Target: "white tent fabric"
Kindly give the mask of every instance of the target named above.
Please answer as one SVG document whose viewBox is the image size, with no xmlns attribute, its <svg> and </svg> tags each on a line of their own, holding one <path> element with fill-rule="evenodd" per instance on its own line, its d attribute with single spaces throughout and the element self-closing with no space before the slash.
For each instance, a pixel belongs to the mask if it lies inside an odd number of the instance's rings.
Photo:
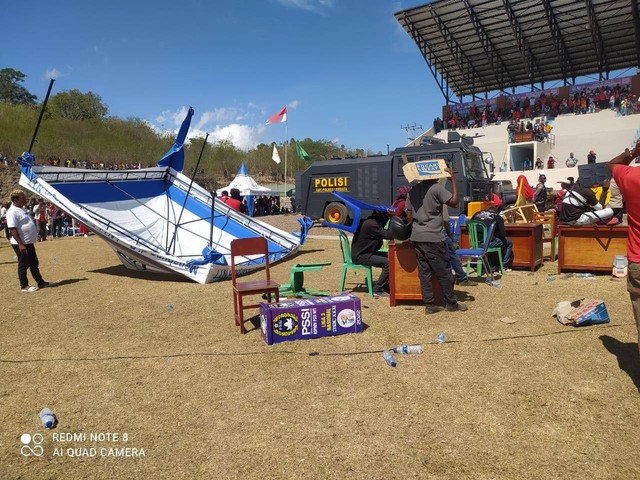
<svg viewBox="0 0 640 480">
<path fill-rule="evenodd" d="M 237 188 L 242 196 L 257 196 L 261 195 L 270 196 L 280 196 L 280 192 L 268 188 L 260 185 L 250 176 L 244 162 L 240 168 L 236 176 L 228 186 L 218 189 L 216 192 L 218 197 L 225 189 L 229 194 L 232 188 Z"/>
</svg>

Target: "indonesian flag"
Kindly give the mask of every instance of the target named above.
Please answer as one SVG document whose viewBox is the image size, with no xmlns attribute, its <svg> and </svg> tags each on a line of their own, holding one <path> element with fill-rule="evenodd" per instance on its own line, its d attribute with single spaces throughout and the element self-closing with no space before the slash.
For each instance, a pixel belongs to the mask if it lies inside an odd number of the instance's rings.
<svg viewBox="0 0 640 480">
<path fill-rule="evenodd" d="M 275 163 L 280 164 L 281 160 L 277 149 L 275 144 L 274 143 L 272 158 Z M 285 114 L 286 116 L 286 113 Z"/>
<path fill-rule="evenodd" d="M 268 119 L 265 123 L 265 125 L 269 125 L 275 123 L 286 122 L 287 118 L 287 107 L 285 107 L 278 113 Z"/>
</svg>

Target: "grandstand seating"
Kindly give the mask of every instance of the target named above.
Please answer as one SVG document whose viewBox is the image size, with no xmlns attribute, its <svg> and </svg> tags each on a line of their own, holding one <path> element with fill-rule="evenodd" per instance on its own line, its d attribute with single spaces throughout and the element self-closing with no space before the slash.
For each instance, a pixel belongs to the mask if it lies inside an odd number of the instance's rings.
<svg viewBox="0 0 640 480">
<path fill-rule="evenodd" d="M 591 148 L 597 153 L 597 162 L 606 162 L 620 153 L 624 147 L 632 147 L 636 140 L 640 135 L 640 114 L 621 116 L 610 110 L 603 110 L 598 113 L 578 115 L 570 114 L 557 116 L 552 122 L 555 145 L 544 142 L 530 142 L 535 150 L 535 158 L 540 157 L 545 163 L 544 170 L 547 176 L 549 186 L 556 187 L 556 182 L 563 180 L 570 176 L 578 177 L 577 167 L 565 168 L 565 161 L 572 151 L 578 160 L 578 165 L 587 164 L 586 155 Z M 503 121 L 500 125 L 491 124 L 484 128 L 480 127 L 459 130 L 459 133 L 472 137 L 480 135 L 474 139 L 474 144 L 483 151 L 491 153 L 494 160 L 496 180 L 510 180 L 515 186 L 517 177 L 523 173 L 522 171 L 513 171 L 499 172 L 500 166 L 509 164 L 509 155 L 507 131 L 507 123 Z M 530 183 L 537 184 L 538 170 L 530 170 L 524 173 Z M 556 168 L 549 171 L 546 167 L 546 160 L 550 154 L 556 159 Z M 448 129 L 436 134 L 431 130 L 422 135 L 433 135 L 446 141 Z"/>
</svg>

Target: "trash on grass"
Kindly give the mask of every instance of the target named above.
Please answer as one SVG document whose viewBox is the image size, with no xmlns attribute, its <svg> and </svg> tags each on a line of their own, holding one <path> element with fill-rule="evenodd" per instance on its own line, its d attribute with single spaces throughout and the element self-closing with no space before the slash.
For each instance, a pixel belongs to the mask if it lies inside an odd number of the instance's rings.
<svg viewBox="0 0 640 480">
<path fill-rule="evenodd" d="M 554 309 L 552 315 L 556 317 L 558 321 L 564 325 L 578 326 L 605 323 L 610 323 L 609 315 L 604 301 L 593 299 L 581 299 L 573 302 L 565 301 L 558 303 Z"/>
</svg>

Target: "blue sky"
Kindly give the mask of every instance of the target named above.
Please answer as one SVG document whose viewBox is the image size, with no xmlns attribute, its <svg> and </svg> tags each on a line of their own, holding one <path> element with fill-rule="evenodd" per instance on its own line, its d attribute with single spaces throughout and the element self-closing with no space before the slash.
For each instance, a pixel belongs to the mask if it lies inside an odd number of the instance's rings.
<svg viewBox="0 0 640 480">
<path fill-rule="evenodd" d="M 72 89 L 99 94 L 113 116 L 124 118 L 139 117 L 164 130 L 176 130 L 188 106 L 196 109 L 191 134 L 210 133 L 210 140 L 228 139 L 244 150 L 260 143 L 283 142 L 285 135 L 284 123 L 266 127 L 265 120 L 288 105 L 288 137 L 332 140 L 347 147 L 384 151 L 406 144 L 407 135 L 400 125 L 417 124 L 427 128 L 441 111 L 444 100 L 415 44 L 394 19 L 394 12 L 426 3 L 421 1 L 347 0 L 105 0 L 59 0 L 55 2 L 38 0 L 26 2 L 4 2 L 0 68 L 11 67 L 28 75 L 23 85 L 41 100 L 45 95 L 50 74 L 56 77 L 53 93 Z"/>
</svg>

